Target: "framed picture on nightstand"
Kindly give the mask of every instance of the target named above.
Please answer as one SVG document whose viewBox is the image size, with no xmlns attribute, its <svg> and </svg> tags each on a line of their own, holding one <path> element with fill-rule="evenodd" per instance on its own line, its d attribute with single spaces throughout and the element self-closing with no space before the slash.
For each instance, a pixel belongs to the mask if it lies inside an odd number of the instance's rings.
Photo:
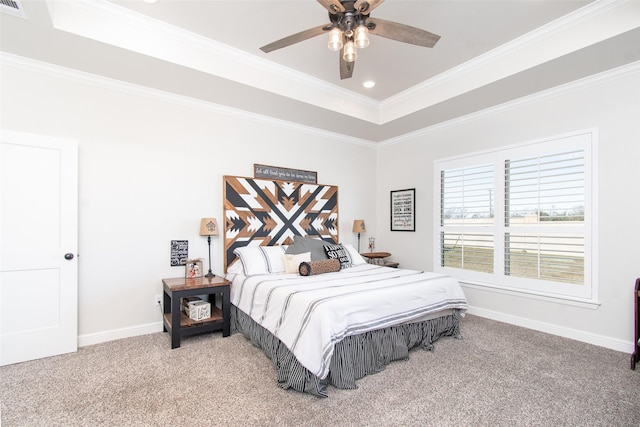
<svg viewBox="0 0 640 427">
<path fill-rule="evenodd" d="M 201 260 L 187 260 L 185 268 L 185 278 L 199 278 L 203 276 L 203 264 Z"/>
</svg>

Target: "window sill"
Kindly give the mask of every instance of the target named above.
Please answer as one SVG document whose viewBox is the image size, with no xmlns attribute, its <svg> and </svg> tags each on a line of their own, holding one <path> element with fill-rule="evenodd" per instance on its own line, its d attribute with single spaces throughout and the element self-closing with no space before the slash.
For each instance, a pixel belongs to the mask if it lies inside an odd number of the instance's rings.
<svg viewBox="0 0 640 427">
<path fill-rule="evenodd" d="M 507 295 L 556 303 L 595 310 L 602 304 L 597 300 L 589 300 L 581 298 L 536 292 L 532 291 L 511 288 L 497 285 L 464 280 L 460 280 L 460 283 L 463 288 L 468 288 L 499 293 Z"/>
</svg>

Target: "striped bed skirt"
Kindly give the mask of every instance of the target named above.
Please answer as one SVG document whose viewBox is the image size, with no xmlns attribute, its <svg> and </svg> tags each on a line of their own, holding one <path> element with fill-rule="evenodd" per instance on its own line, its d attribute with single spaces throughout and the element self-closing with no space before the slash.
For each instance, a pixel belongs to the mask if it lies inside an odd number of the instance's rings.
<svg viewBox="0 0 640 427">
<path fill-rule="evenodd" d="M 322 397 L 328 397 L 327 388 L 329 384 L 341 389 L 357 389 L 356 381 L 366 375 L 382 371 L 386 365 L 395 360 L 408 360 L 410 349 L 419 346 L 426 350 L 432 350 L 434 342 L 441 337 L 448 336 L 460 337 L 459 321 L 461 313 L 457 312 L 421 322 L 404 324 L 373 331 L 358 335 L 346 337 L 336 344 L 330 365 L 330 372 L 326 379 L 320 379 L 303 367 L 290 350 L 275 336 L 256 322 L 248 315 L 232 304 L 231 309 L 231 327 L 232 333 L 240 332 L 256 346 L 261 349 L 272 362 L 276 370 L 278 385 L 282 388 L 295 390 Z"/>
</svg>

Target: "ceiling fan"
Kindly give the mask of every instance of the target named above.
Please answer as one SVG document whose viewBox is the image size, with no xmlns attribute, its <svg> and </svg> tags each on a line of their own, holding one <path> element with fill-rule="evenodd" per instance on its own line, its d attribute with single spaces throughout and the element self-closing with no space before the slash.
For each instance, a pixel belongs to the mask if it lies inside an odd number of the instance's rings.
<svg viewBox="0 0 640 427">
<path fill-rule="evenodd" d="M 336 0 L 316 0 L 329 11 L 329 24 L 316 27 L 294 34 L 259 48 L 266 53 L 280 49 L 325 33 L 329 32 L 329 50 L 340 51 L 340 76 L 342 80 L 352 77 L 358 48 L 362 49 L 369 45 L 368 33 L 398 41 L 426 47 L 433 47 L 440 38 L 440 36 L 424 30 L 391 21 L 369 17 L 370 12 L 385 1 L 383 0 L 358 0 L 354 1 Z"/>
</svg>

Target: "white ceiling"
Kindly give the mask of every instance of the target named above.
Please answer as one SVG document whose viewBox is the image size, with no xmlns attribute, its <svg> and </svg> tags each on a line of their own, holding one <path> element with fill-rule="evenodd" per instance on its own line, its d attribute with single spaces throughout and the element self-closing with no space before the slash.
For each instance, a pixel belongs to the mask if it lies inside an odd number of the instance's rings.
<svg viewBox="0 0 640 427">
<path fill-rule="evenodd" d="M 338 53 L 327 50 L 325 34 L 265 55 L 258 47 L 297 32 L 328 23 L 328 12 L 314 0 L 269 1 L 161 0 L 152 5 L 140 0 L 20 0 L 25 18 L 0 13 L 0 48 L 4 52 L 279 119 L 370 142 L 385 141 L 466 114 L 640 60 L 640 0 L 468 0 L 386 1 L 372 12 L 371 16 L 417 27 L 441 35 L 440 41 L 431 49 L 371 36 L 371 45 L 360 52 L 352 79 L 339 80 Z M 374 89 L 362 88 L 363 80 L 376 80 Z"/>
</svg>

